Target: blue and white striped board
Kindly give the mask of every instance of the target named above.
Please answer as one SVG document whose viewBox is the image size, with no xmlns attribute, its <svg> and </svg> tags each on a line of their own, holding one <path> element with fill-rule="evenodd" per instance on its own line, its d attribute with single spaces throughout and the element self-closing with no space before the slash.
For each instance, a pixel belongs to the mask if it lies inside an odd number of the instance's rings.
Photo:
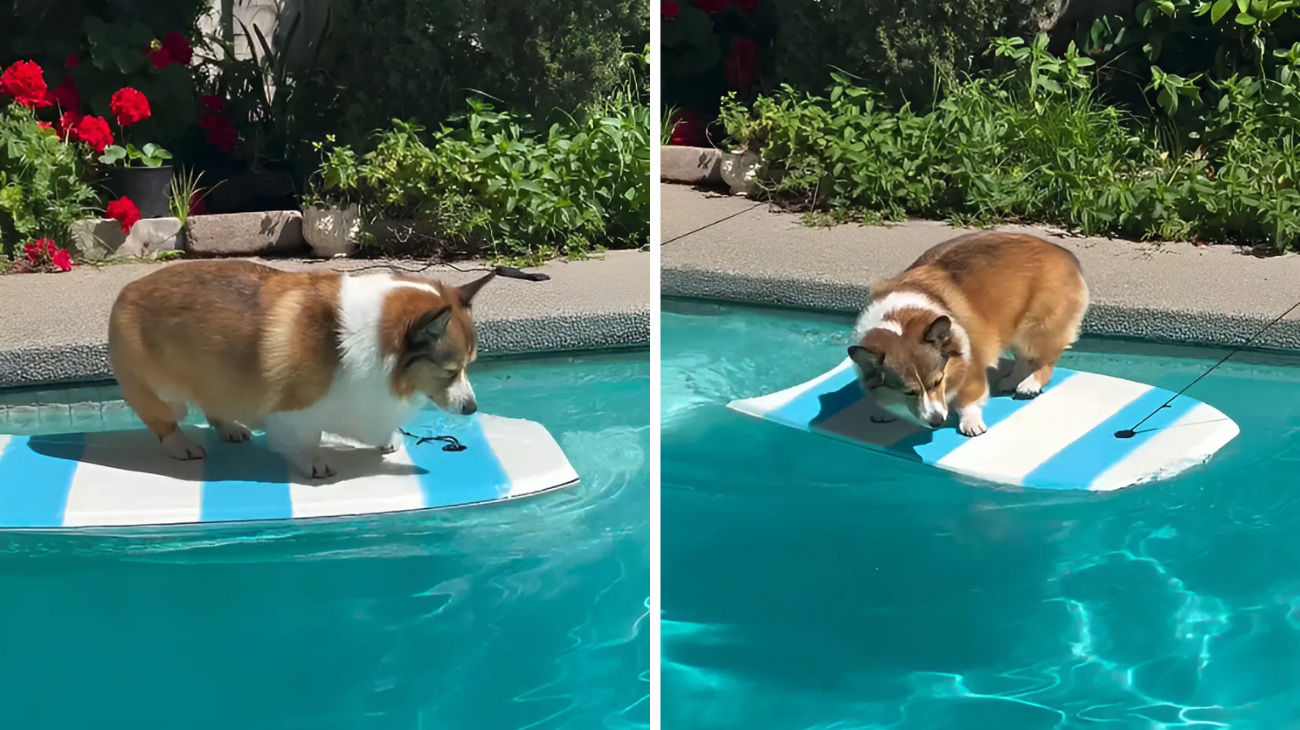
<svg viewBox="0 0 1300 730">
<path fill-rule="evenodd" d="M 891 417 L 864 396 L 851 361 L 847 359 L 836 368 L 804 384 L 764 396 L 730 402 L 731 409 L 800 430 L 820 434 L 985 481 L 1026 488 L 1107 491 L 1173 476 L 1205 461 L 1239 433 L 1239 427 L 1219 410 L 1183 395 L 1145 422 L 1130 439 L 1116 438 L 1115 432 L 1130 428 L 1174 395 L 1171 391 L 1113 377 L 1058 368 L 1043 393 L 1033 400 L 1015 400 L 1007 396 L 990 398 L 982 413 L 989 431 L 974 438 L 961 435 L 952 423 L 935 431 Z"/>
<path fill-rule="evenodd" d="M 0 435 L 0 529 L 81 528 L 241 522 L 298 518 L 333 518 L 472 505 L 517 498 L 575 484 L 579 478 L 552 435 L 537 422 L 479 414 L 454 420 L 435 412 L 424 412 L 404 428 L 414 436 L 452 435 L 466 448 L 462 451 L 443 451 L 444 442 L 405 437 L 399 450 L 383 457 L 374 449 L 355 448 L 334 440 L 325 442 L 338 476 L 313 481 L 291 471 L 283 458 L 266 449 L 264 435 L 256 432 L 252 443 L 226 444 L 207 426 L 182 426 L 208 450 L 205 460 L 179 461 L 167 457 L 150 431 L 140 430 L 31 436 Z"/>
</svg>

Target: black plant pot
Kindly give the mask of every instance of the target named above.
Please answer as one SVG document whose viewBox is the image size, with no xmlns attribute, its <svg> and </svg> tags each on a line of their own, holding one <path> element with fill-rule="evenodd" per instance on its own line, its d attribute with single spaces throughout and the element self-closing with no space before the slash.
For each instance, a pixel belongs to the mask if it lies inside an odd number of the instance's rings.
<svg viewBox="0 0 1300 730">
<path fill-rule="evenodd" d="M 296 210 L 300 208 L 300 198 L 293 173 L 287 171 L 267 169 L 259 172 L 251 172 L 228 178 L 223 183 L 212 188 L 208 200 L 209 209 L 213 214 Z"/>
<path fill-rule="evenodd" d="M 114 168 L 110 174 L 108 187 L 115 197 L 129 197 L 139 209 L 142 218 L 162 218 L 170 215 L 169 202 L 171 181 L 174 169 L 170 166 L 158 167 L 136 167 Z"/>
</svg>

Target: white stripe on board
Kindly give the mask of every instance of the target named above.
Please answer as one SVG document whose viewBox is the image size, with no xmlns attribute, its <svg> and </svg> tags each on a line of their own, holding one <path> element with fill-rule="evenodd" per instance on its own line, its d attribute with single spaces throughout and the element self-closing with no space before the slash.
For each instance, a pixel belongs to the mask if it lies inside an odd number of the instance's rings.
<svg viewBox="0 0 1300 730">
<path fill-rule="evenodd" d="M 152 433 L 145 430 L 123 432 L 89 433 L 84 435 L 85 449 L 73 478 L 64 514 L 63 527 L 148 525 L 196 522 L 200 521 L 204 460 L 180 461 L 167 456 Z"/>
<path fill-rule="evenodd" d="M 326 483 L 314 482 L 296 473 L 290 472 L 290 495 L 293 518 L 373 514 L 424 509 L 426 505 L 417 470 L 404 444 L 397 451 L 381 458 L 373 449 L 329 449 L 327 453 L 339 480 Z"/>
<path fill-rule="evenodd" d="M 842 373 L 845 369 L 855 367 L 850 359 L 846 358 L 840 365 L 812 380 L 771 394 L 733 401 L 727 405 L 733 410 L 759 417 L 788 405 L 805 393 L 811 391 L 824 382 Z M 800 428 L 807 430 L 808 424 L 800 424 Z"/>
<path fill-rule="evenodd" d="M 1148 385 L 1080 372 L 1042 394 L 981 435 L 970 439 L 936 462 L 936 466 L 972 476 L 1019 486 L 1023 477 L 1152 388 Z"/>
<path fill-rule="evenodd" d="M 541 424 L 529 421 L 480 414 L 479 421 L 485 436 L 510 483 L 509 496 L 515 497 L 546 490 L 576 481 L 578 476 L 553 437 Z"/>
<path fill-rule="evenodd" d="M 11 435 L 5 434 L 0 434 L 0 455 L 2 455 L 4 451 L 11 439 Z"/>
<path fill-rule="evenodd" d="M 1155 478 L 1167 478 L 1202 462 L 1239 433 L 1239 427 L 1220 411 L 1203 403 L 1197 405 L 1172 424 L 1162 427 L 1139 447 L 1096 477 L 1088 488 L 1095 491 L 1110 491 Z"/>
</svg>

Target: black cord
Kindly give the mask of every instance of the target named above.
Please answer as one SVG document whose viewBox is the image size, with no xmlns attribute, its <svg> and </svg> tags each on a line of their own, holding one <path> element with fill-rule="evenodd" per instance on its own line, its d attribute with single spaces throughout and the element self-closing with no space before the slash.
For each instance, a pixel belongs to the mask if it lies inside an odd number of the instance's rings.
<svg viewBox="0 0 1300 730">
<path fill-rule="evenodd" d="M 472 268 L 461 268 L 449 263 L 430 261 L 422 266 L 414 268 L 400 265 L 394 262 L 362 266 L 353 268 L 341 269 L 341 273 L 354 273 L 368 270 L 379 269 L 397 270 L 409 273 L 422 273 L 435 266 L 444 266 L 460 273 L 469 273 L 481 271 L 491 271 L 504 278 L 511 278 L 537 282 L 549 280 L 549 275 L 535 272 L 525 272 L 513 267 L 501 266 L 490 268 L 481 266 Z"/>
<path fill-rule="evenodd" d="M 448 452 L 461 452 L 468 448 L 462 444 L 453 436 L 429 436 L 425 437 L 417 436 L 399 428 L 400 433 L 408 437 L 416 439 L 416 445 L 422 445 L 431 441 L 441 441 L 446 443 L 441 450 Z"/>
<path fill-rule="evenodd" d="M 1126 439 L 1136 436 L 1136 429 L 1160 411 L 1170 406 L 1173 400 L 1180 396 L 1202 379 L 1207 376 L 1234 355 L 1249 345 L 1267 330 L 1300 306 L 1299 301 L 1263 327 L 1243 343 L 1230 350 L 1226 355 L 1181 390 L 1176 393 L 1163 404 L 1145 417 L 1131 428 L 1118 431 L 1114 434 L 1116 438 Z"/>
<path fill-rule="evenodd" d="M 712 222 L 680 235 L 666 241 L 662 241 L 660 245 L 663 246 L 699 232 L 713 226 L 731 219 L 756 208 L 764 203 L 758 202 L 736 213 L 727 216 L 719 220 Z"/>
</svg>

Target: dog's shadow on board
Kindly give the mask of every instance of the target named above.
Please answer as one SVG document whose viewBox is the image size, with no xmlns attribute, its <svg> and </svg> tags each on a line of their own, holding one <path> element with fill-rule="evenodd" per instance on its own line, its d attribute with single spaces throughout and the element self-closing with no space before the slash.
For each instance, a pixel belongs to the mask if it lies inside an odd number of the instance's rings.
<svg viewBox="0 0 1300 730">
<path fill-rule="evenodd" d="M 428 474 L 428 470 L 417 465 L 397 463 L 385 458 L 378 450 L 325 444 L 322 452 L 336 472 L 335 476 L 322 479 L 310 479 L 295 472 L 282 457 L 268 449 L 261 434 L 244 443 L 229 443 L 222 441 L 208 428 L 195 435 L 191 427 L 187 432 L 203 445 L 207 453 L 206 458 L 186 461 L 174 459 L 163 452 L 156 436 L 146 429 L 108 433 L 43 435 L 30 437 L 27 446 L 34 453 L 48 458 L 96 465 L 116 470 L 167 477 L 181 481 L 213 484 L 227 482 L 276 484 L 294 483 L 309 486 L 323 486 L 355 480 L 362 486 L 367 477 L 407 477 Z"/>
</svg>

